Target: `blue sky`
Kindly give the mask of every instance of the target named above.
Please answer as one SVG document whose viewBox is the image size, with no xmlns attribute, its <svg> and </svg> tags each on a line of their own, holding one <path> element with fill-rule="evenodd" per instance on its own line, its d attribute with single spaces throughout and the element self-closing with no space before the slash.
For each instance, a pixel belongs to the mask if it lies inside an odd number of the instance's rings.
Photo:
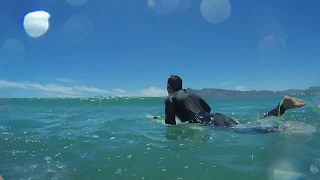
<svg viewBox="0 0 320 180">
<path fill-rule="evenodd" d="M 292 88 L 302 89 L 314 85 L 319 85 L 320 45 L 319 37 L 320 27 L 317 19 L 320 15 L 316 0 L 309 0 L 307 4 L 301 1 L 277 0 L 260 1 L 254 0 L 233 1 L 222 0 L 66 0 L 44 1 L 40 0 L 13 0 L 0 2 L 0 97 L 58 96 L 126 95 L 158 96 L 166 94 L 166 82 L 169 75 L 178 74 L 184 79 L 184 87 L 201 88 L 217 88 L 247 90 L 255 89 L 280 90 Z M 26 20 L 26 15 L 36 11 L 46 11 L 48 15 L 39 14 Z"/>
</svg>

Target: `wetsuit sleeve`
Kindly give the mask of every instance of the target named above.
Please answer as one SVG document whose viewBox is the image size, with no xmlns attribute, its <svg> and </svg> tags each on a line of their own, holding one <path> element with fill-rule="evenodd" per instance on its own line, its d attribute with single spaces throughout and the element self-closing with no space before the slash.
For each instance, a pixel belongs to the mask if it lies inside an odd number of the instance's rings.
<svg viewBox="0 0 320 180">
<path fill-rule="evenodd" d="M 205 112 L 210 113 L 211 112 L 211 108 L 207 103 L 207 102 L 200 97 L 199 96 L 200 103 L 202 107 Z"/>
<path fill-rule="evenodd" d="M 165 101 L 165 123 L 168 124 L 172 125 L 176 125 L 175 116 L 175 110 L 174 103 L 167 98 Z"/>
<path fill-rule="evenodd" d="M 284 107 L 280 104 L 278 105 L 274 108 L 266 113 L 264 113 L 262 118 L 265 118 L 271 116 L 280 116 L 284 114 L 286 110 L 285 111 Z"/>
</svg>

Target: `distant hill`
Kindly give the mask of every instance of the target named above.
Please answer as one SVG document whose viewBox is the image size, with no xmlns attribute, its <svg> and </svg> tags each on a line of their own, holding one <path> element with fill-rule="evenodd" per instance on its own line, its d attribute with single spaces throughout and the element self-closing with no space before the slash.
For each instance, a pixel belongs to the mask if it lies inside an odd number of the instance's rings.
<svg viewBox="0 0 320 180">
<path fill-rule="evenodd" d="M 247 91 L 231 90 L 221 89 L 209 88 L 205 88 L 201 90 L 194 89 L 188 88 L 187 89 L 188 92 L 194 93 L 204 98 L 245 98 L 266 97 L 276 97 L 286 95 L 295 95 L 300 96 L 298 95 L 316 94 L 320 94 L 320 86 L 313 86 L 309 88 L 302 90 L 294 89 L 290 89 L 283 91 L 279 91 L 259 90 L 260 91 L 254 90 Z"/>
</svg>

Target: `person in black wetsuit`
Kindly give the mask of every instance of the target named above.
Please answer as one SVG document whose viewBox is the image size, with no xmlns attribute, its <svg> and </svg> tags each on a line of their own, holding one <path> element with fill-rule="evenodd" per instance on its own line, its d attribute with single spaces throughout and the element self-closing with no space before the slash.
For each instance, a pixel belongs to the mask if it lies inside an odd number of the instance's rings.
<svg viewBox="0 0 320 180">
<path fill-rule="evenodd" d="M 175 117 L 177 116 L 182 122 L 196 123 L 215 126 L 220 127 L 232 127 L 237 126 L 238 122 L 220 113 L 211 113 L 211 107 L 207 103 L 207 102 L 200 97 L 194 94 L 188 92 L 182 88 L 182 80 L 179 76 L 175 75 L 171 75 L 168 79 L 167 86 L 167 90 L 169 95 L 165 101 L 165 124 L 176 125 Z M 285 96 L 282 103 L 278 104 L 275 108 L 264 114 L 262 118 L 273 116 L 280 116 L 284 114 L 286 110 L 303 107 L 306 103 L 302 100 L 297 98 L 292 98 L 288 96 Z M 265 129 L 260 129 L 260 131 L 267 132 L 271 132 L 276 131 L 277 127 L 273 128 Z"/>
</svg>

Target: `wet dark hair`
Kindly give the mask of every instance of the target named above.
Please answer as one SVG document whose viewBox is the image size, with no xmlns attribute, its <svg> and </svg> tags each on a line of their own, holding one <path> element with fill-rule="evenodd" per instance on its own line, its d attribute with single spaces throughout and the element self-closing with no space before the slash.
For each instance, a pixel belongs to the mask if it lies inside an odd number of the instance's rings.
<svg viewBox="0 0 320 180">
<path fill-rule="evenodd" d="M 168 78 L 168 82 L 167 83 L 170 88 L 174 91 L 178 91 L 182 89 L 182 79 L 177 75 L 172 75 Z"/>
</svg>

